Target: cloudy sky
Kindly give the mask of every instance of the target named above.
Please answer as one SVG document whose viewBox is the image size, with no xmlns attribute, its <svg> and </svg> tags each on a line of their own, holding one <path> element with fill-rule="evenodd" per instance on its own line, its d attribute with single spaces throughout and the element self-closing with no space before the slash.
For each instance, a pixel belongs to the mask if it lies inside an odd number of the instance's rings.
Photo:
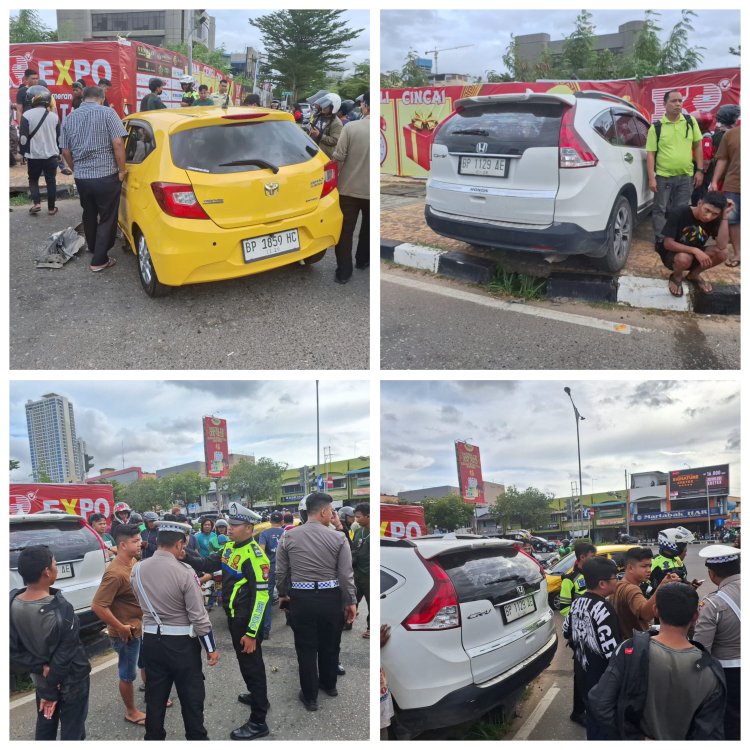
<svg viewBox="0 0 750 750">
<path fill-rule="evenodd" d="M 451 72 L 482 76 L 491 68 L 499 72 L 504 70 L 502 59 L 512 35 L 547 33 L 554 40 L 563 39 L 573 31 L 575 18 L 581 10 L 469 10 L 426 10 L 388 10 L 381 13 L 381 72 L 400 70 L 410 48 L 415 49 L 421 57 L 426 50 L 446 48 L 471 44 L 469 48 L 440 52 L 438 59 L 438 72 Z M 729 54 L 728 48 L 740 44 L 740 11 L 698 10 L 693 25 L 696 30 L 690 37 L 691 44 L 704 47 L 702 69 L 739 66 L 739 58 Z M 591 10 L 596 34 L 616 33 L 620 24 L 630 21 L 644 19 L 643 9 L 628 10 Z M 679 10 L 661 10 L 662 40 L 680 18 Z"/>
<path fill-rule="evenodd" d="M 571 493 L 571 481 L 578 478 L 574 411 L 563 387 L 569 386 L 577 408 L 585 420 L 580 422 L 581 459 L 584 495 L 596 492 L 624 489 L 624 472 L 666 471 L 726 463 L 730 465 L 730 493 L 740 495 L 740 400 L 738 383 L 727 381 L 526 381 L 383 381 L 381 391 L 381 491 L 390 493 L 439 485 L 457 485 L 454 439 L 467 440 L 479 447 L 484 480 L 524 488 L 531 486 L 564 497 Z"/>
<path fill-rule="evenodd" d="M 10 457 L 21 461 L 21 468 L 10 473 L 13 481 L 30 479 L 31 470 L 24 404 L 51 392 L 67 397 L 74 405 L 77 434 L 87 442 L 87 452 L 94 456 L 95 470 L 109 466 L 120 470 L 124 466 L 139 466 L 146 471 L 203 459 L 202 416 L 212 415 L 226 420 L 230 452 L 271 458 L 295 467 L 316 462 L 316 443 L 315 381 L 94 381 L 52 381 L 10 382 Z M 331 447 L 335 461 L 369 454 L 369 383 L 365 381 L 320 381 L 320 426 L 321 462 L 325 445 Z"/>
<path fill-rule="evenodd" d="M 270 10 L 212 10 L 208 11 L 216 20 L 216 47 L 223 45 L 228 52 L 243 52 L 248 46 L 260 48 L 260 31 L 248 23 L 248 19 L 268 14 Z M 347 10 L 343 16 L 351 28 L 364 30 L 359 37 L 351 42 L 347 51 L 350 56 L 347 72 L 352 72 L 354 65 L 370 57 L 370 42 L 369 35 L 370 18 L 368 10 Z M 39 15 L 47 26 L 53 29 L 57 29 L 56 10 L 38 10 Z M 13 16 L 18 11 L 10 11 Z"/>
</svg>

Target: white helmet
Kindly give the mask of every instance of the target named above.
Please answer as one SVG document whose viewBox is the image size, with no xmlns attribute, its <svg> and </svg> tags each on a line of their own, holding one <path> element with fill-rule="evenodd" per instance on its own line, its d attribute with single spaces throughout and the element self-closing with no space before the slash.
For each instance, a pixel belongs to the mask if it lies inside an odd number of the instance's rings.
<svg viewBox="0 0 750 750">
<path fill-rule="evenodd" d="M 320 108 L 322 110 L 329 106 L 332 106 L 332 113 L 336 114 L 339 110 L 341 106 L 341 97 L 334 93 L 329 93 L 319 99 L 316 103 Z"/>
<path fill-rule="evenodd" d="M 190 75 L 185 75 L 181 76 L 180 83 L 182 85 L 195 84 L 195 79 Z"/>
<path fill-rule="evenodd" d="M 680 527 L 664 529 L 659 531 L 657 540 L 660 551 L 667 551 L 678 554 L 680 545 L 685 545 L 693 541 L 695 537 L 692 532 L 681 526 Z"/>
</svg>

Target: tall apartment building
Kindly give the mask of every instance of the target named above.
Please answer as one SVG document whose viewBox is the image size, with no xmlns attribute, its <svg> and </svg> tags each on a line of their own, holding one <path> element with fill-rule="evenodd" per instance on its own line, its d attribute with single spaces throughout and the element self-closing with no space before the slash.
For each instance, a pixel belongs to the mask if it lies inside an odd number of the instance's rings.
<svg viewBox="0 0 750 750">
<path fill-rule="evenodd" d="M 83 9 L 79 10 L 57 10 L 57 27 L 59 38 L 65 41 L 113 40 L 120 36 L 158 46 L 186 43 L 189 35 L 192 23 L 194 29 L 193 40 L 202 43 L 212 51 L 215 46 L 215 19 L 205 11 L 170 9 L 113 10 L 109 9 L 94 10 Z"/>
<path fill-rule="evenodd" d="M 47 474 L 54 483 L 65 483 L 82 481 L 84 475 L 82 447 L 85 451 L 85 443 L 77 439 L 73 406 L 65 397 L 50 392 L 37 401 L 26 401 L 26 413 L 33 477 L 38 481 L 42 472 Z"/>
</svg>

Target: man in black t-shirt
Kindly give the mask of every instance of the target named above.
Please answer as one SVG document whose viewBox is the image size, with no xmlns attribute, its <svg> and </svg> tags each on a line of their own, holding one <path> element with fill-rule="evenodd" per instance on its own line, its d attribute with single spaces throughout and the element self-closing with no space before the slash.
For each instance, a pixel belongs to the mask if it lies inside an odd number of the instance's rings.
<svg viewBox="0 0 750 750">
<path fill-rule="evenodd" d="M 24 73 L 23 83 L 19 88 L 16 95 L 16 104 L 17 122 L 19 126 L 22 120 L 23 113 L 30 108 L 30 104 L 26 104 L 26 93 L 28 88 L 39 84 L 38 72 L 35 69 L 27 68 Z"/>
<path fill-rule="evenodd" d="M 144 96 L 141 102 L 140 109 L 139 111 L 148 111 L 165 108 L 167 108 L 160 96 L 163 90 L 164 81 L 158 78 L 151 78 L 149 81 L 149 93 Z"/>
<path fill-rule="evenodd" d="M 588 711 L 588 693 L 597 684 L 607 668 L 609 660 L 622 640 L 618 616 L 614 608 L 605 598 L 616 589 L 618 568 L 613 560 L 597 556 L 584 561 L 582 568 L 587 590 L 585 594 L 573 600 L 563 624 L 563 634 L 574 652 L 574 667 L 576 682 L 583 696 L 583 701 L 586 708 L 587 740 L 606 739 L 606 730 L 594 723 Z"/>
<path fill-rule="evenodd" d="M 663 229 L 663 239 L 657 243 L 656 250 L 665 266 L 672 271 L 668 284 L 670 293 L 678 298 L 683 295 L 682 282 L 686 279 L 694 282 L 703 293 L 712 292 L 712 285 L 700 276 L 703 272 L 722 263 L 727 259 L 728 231 L 728 220 L 735 203 L 717 191 L 710 191 L 694 206 L 681 206 L 670 211 Z M 715 245 L 706 247 L 709 238 L 715 238 Z"/>
</svg>

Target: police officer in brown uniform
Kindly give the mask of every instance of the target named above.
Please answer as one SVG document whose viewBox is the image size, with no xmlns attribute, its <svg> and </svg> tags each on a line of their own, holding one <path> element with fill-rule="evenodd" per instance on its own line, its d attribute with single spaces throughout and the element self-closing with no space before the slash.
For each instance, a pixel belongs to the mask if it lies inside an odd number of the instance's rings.
<svg viewBox="0 0 750 750">
<path fill-rule="evenodd" d="M 146 703 L 145 740 L 166 740 L 164 722 L 167 700 L 174 683 L 179 697 L 187 740 L 209 740 L 203 719 L 205 690 L 201 659 L 201 645 L 207 651 L 209 666 L 214 666 L 219 658 L 209 618 L 205 607 L 200 585 L 194 571 L 182 561 L 190 529 L 190 525 L 172 521 L 157 521 L 157 549 L 151 557 L 136 564 L 131 575 L 131 584 L 143 612 L 143 659 L 147 676 L 145 697 Z"/>
<path fill-rule="evenodd" d="M 281 605 L 288 604 L 298 661 L 301 690 L 298 696 L 308 711 L 317 711 L 317 697 L 319 688 L 332 697 L 336 696 L 337 669 L 341 635 L 344 624 L 353 622 L 356 615 L 356 590 L 353 577 L 351 551 L 346 536 L 328 527 L 334 513 L 331 496 L 319 491 L 306 496 L 307 523 L 286 532 L 282 537 L 276 555 L 276 579 Z"/>
<path fill-rule="evenodd" d="M 704 558 L 709 577 L 718 589 L 703 598 L 699 605 L 699 615 L 693 638 L 707 649 L 722 665 L 727 685 L 727 702 L 724 719 L 725 740 L 740 740 L 740 671 L 741 667 L 740 648 L 741 615 L 740 600 L 740 550 L 726 545 L 708 545 L 699 551 L 699 556 Z"/>
</svg>

